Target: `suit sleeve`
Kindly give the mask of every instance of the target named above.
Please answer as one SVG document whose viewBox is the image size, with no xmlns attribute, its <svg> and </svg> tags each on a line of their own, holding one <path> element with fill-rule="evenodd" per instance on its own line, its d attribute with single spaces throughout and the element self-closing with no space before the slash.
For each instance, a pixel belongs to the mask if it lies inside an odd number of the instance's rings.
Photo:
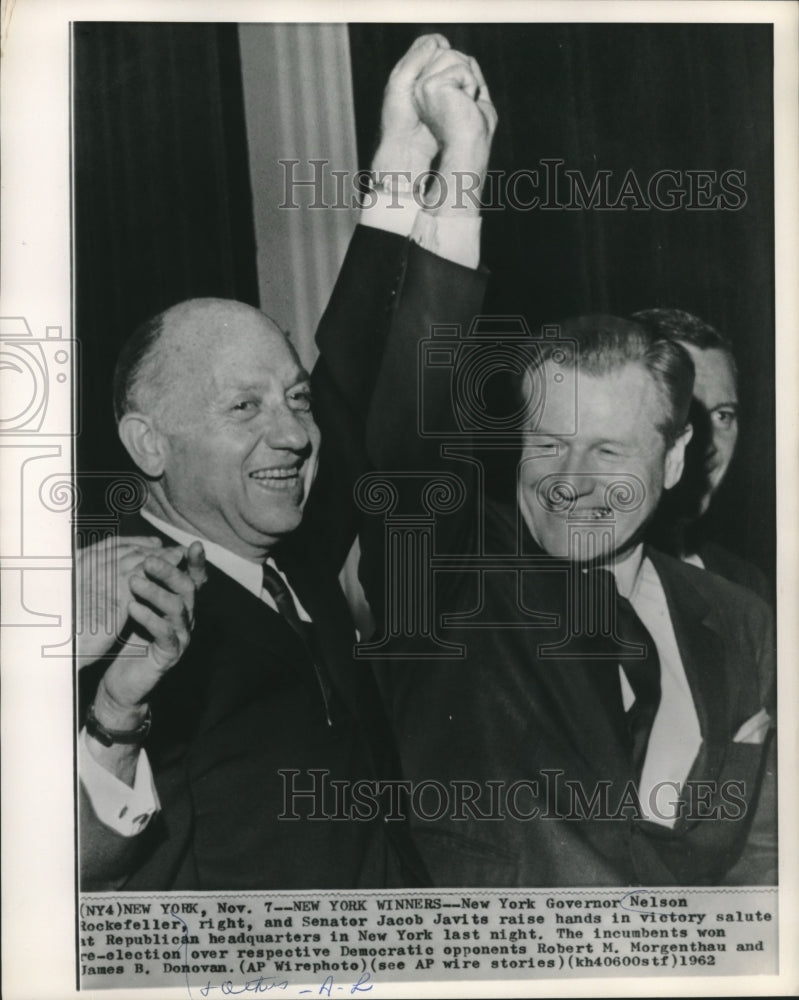
<svg viewBox="0 0 799 1000">
<path fill-rule="evenodd" d="M 474 505 L 480 492 L 474 487 L 478 468 L 468 460 L 441 460 L 441 438 L 421 433 L 420 409 L 422 380 L 426 377 L 423 354 L 434 326 L 446 327 L 449 340 L 469 330 L 474 317 L 481 312 L 488 273 L 469 269 L 441 258 L 411 242 L 404 263 L 384 352 L 366 422 L 366 455 L 368 468 L 385 474 L 389 492 L 397 496 L 396 510 L 413 515 L 424 514 L 424 499 L 435 487 L 433 472 L 449 476 L 462 484 L 466 501 L 453 513 L 435 517 L 435 551 L 468 551 L 475 522 Z M 358 575 L 377 623 L 388 613 L 387 577 L 396 565 L 387 549 L 385 514 L 364 515 L 360 527 L 361 556 Z M 447 376 L 454 373 L 441 368 L 432 374 L 445 376 L 425 384 L 425 417 L 433 428 L 452 427 L 452 399 Z M 461 451 L 470 456 L 470 442 L 464 437 Z"/>
<path fill-rule="evenodd" d="M 753 818 L 741 856 L 722 881 L 722 885 L 778 885 L 777 750 L 776 732 L 769 732 L 763 770 Z"/>
<path fill-rule="evenodd" d="M 374 468 L 389 471 L 411 470 L 435 468 L 439 463 L 439 440 L 420 434 L 420 406 L 422 382 L 427 375 L 422 354 L 424 342 L 429 340 L 434 326 L 447 326 L 457 336 L 467 332 L 475 316 L 480 315 L 488 276 L 485 270 L 472 270 L 434 255 L 415 244 L 410 244 L 397 292 L 397 302 L 368 414 L 366 443 L 369 460 Z M 425 393 L 426 417 L 431 426 L 446 426 L 453 401 L 445 380 L 438 380 L 434 394 Z"/>
<path fill-rule="evenodd" d="M 112 891 L 121 889 L 140 860 L 152 839 L 152 831 L 148 828 L 142 833 L 131 837 L 123 836 L 102 822 L 95 811 L 82 783 L 79 788 L 80 862 L 80 887 L 82 892 Z"/>
<path fill-rule="evenodd" d="M 316 338 L 320 353 L 312 375 L 315 417 L 322 433 L 318 473 L 304 513 L 302 526 L 289 543 L 313 553 L 313 559 L 338 573 L 358 532 L 358 517 L 352 494 L 355 481 L 367 469 L 364 441 L 364 426 L 408 245 L 406 238 L 380 229 L 357 226 L 328 305 L 321 319 Z"/>
<path fill-rule="evenodd" d="M 757 795 L 750 805 L 754 812 L 743 850 L 738 860 L 722 881 L 723 885 L 776 885 L 778 881 L 778 810 L 777 787 L 777 732 L 773 729 L 766 734 Z M 763 619 L 758 659 L 758 685 L 761 704 L 771 715 L 772 719 L 776 719 L 776 649 L 773 617 L 765 602 L 759 602 Z"/>
<path fill-rule="evenodd" d="M 358 532 L 361 518 L 353 499 L 354 486 L 360 476 L 374 468 L 401 468 L 391 451 L 406 438 L 421 443 L 415 432 L 418 343 L 427 337 L 433 323 L 464 324 L 465 329 L 480 309 L 486 281 L 485 272 L 475 271 L 423 249 L 404 237 L 361 225 L 356 230 L 316 337 L 320 355 L 313 372 L 314 410 L 323 435 L 318 474 L 303 517 L 301 542 L 338 572 Z M 417 452 L 412 447 L 408 461 L 417 465 Z M 367 436 L 379 448 L 370 456 Z M 391 444 L 383 455 L 382 443 Z"/>
</svg>

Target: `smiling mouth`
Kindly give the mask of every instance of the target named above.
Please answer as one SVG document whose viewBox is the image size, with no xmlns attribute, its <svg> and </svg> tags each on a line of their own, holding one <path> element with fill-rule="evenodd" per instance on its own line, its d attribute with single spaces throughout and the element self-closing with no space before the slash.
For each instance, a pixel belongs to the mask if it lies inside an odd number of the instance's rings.
<svg viewBox="0 0 799 1000">
<path fill-rule="evenodd" d="M 571 520 L 588 520 L 597 521 L 613 519 L 614 513 L 612 509 L 608 507 L 593 507 L 589 508 L 578 509 L 567 512 L 567 518 Z"/>
<path fill-rule="evenodd" d="M 300 466 L 282 467 L 267 469 L 260 469 L 249 474 L 249 478 L 255 482 L 260 488 L 270 490 L 282 492 L 288 492 L 296 488 L 300 483 Z"/>
</svg>

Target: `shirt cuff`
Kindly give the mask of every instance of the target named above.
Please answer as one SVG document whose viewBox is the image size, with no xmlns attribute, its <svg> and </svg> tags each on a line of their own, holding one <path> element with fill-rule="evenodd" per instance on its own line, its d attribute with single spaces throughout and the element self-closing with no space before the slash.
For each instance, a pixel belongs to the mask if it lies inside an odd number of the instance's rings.
<svg viewBox="0 0 799 1000">
<path fill-rule="evenodd" d="M 380 229 L 406 237 L 410 236 L 416 217 L 419 213 L 420 207 L 412 192 L 394 191 L 388 192 L 378 188 L 371 188 L 369 195 L 370 203 L 361 208 L 359 224 Z"/>
<path fill-rule="evenodd" d="M 87 734 L 84 727 L 79 735 L 79 773 L 81 781 L 96 814 L 101 822 L 119 834 L 126 837 L 136 836 L 146 828 L 154 814 L 161 809 L 147 756 L 143 749 L 139 751 L 133 788 L 129 786 L 105 769 L 93 756 L 87 745 Z"/>
<path fill-rule="evenodd" d="M 449 261 L 474 270 L 479 264 L 481 221 L 480 217 L 434 216 L 421 210 L 418 198 L 412 192 L 396 190 L 389 192 L 373 187 L 370 192 L 370 203 L 361 209 L 360 224 L 410 238 L 424 249 Z"/>
<path fill-rule="evenodd" d="M 479 264 L 481 221 L 480 217 L 470 216 L 461 218 L 454 216 L 434 216 L 420 210 L 416 216 L 410 238 L 424 249 L 449 261 L 474 270 Z"/>
</svg>

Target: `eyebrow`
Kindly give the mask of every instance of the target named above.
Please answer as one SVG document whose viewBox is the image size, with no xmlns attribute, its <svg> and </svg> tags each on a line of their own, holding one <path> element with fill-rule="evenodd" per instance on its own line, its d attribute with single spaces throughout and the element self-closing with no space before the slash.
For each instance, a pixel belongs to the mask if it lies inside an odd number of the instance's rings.
<svg viewBox="0 0 799 1000">
<path fill-rule="evenodd" d="M 254 393 L 258 392 L 264 387 L 258 383 L 246 382 L 232 384 L 226 388 L 226 391 L 233 393 L 249 392 Z M 297 372 L 293 380 L 288 384 L 287 388 L 292 388 L 302 384 L 311 382 L 311 377 L 307 371 L 301 366 Z"/>
</svg>

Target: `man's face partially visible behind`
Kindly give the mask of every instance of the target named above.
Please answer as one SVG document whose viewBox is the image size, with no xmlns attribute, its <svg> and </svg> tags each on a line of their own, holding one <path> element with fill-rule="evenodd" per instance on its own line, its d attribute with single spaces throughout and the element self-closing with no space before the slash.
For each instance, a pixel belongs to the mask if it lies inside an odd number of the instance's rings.
<svg viewBox="0 0 799 1000">
<path fill-rule="evenodd" d="M 576 559 L 605 558 L 614 552 L 621 554 L 638 542 L 641 530 L 653 513 L 664 489 L 675 485 L 681 473 L 686 438 L 668 449 L 659 427 L 665 415 L 665 401 L 650 374 L 638 363 L 628 363 L 606 374 L 595 376 L 576 370 L 577 410 L 570 409 L 566 395 L 554 395 L 546 401 L 536 433 L 528 436 L 523 449 L 519 485 L 519 502 L 524 519 L 535 541 L 551 556 Z M 626 483 L 634 497 L 625 504 L 625 493 L 612 490 L 613 483 Z M 551 362 L 544 363 L 545 384 L 551 384 Z"/>
<path fill-rule="evenodd" d="M 694 363 L 695 369 L 694 398 L 701 406 L 708 420 L 708 446 L 705 455 L 705 471 L 707 488 L 700 500 L 700 514 L 706 511 L 714 494 L 722 482 L 734 454 L 738 436 L 738 399 L 735 373 L 731 359 L 725 351 L 715 348 L 705 350 L 681 341 L 682 346 L 688 351 Z"/>
<path fill-rule="evenodd" d="M 193 341 L 182 346 L 168 426 L 163 432 L 168 447 L 162 484 L 169 507 L 205 537 L 249 558 L 261 558 L 267 548 L 300 525 L 303 505 L 315 473 L 320 436 L 312 415 L 308 377 L 283 334 L 264 315 L 240 306 L 227 315 L 222 306 L 218 317 L 206 317 L 203 332 Z"/>
</svg>

